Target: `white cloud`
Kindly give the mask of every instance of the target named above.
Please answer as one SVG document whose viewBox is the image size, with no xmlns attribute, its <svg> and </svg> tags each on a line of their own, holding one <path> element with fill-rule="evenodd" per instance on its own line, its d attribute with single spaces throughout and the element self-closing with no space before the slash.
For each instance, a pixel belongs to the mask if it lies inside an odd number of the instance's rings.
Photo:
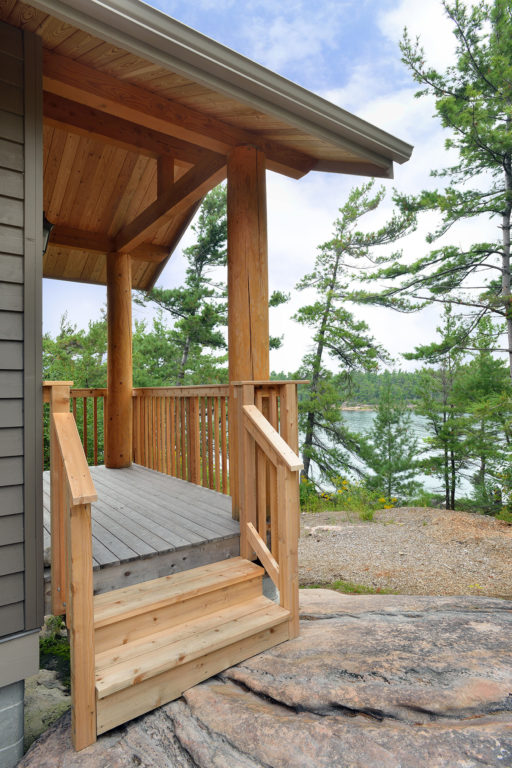
<svg viewBox="0 0 512 768">
<path fill-rule="evenodd" d="M 381 12 L 378 16 L 378 24 L 383 34 L 393 43 L 397 44 L 402 38 L 404 27 L 408 29 L 409 36 L 414 40 L 418 35 L 427 55 L 427 59 L 434 67 L 443 69 L 454 63 L 455 39 L 451 31 L 452 25 L 448 19 L 439 0 L 402 0 L 393 9 Z"/>
<path fill-rule="evenodd" d="M 314 9 L 300 0 L 293 3 L 272 4 L 270 8 L 265 8 L 267 3 L 256 4 L 264 7 L 264 13 L 253 12 L 249 23 L 242 32 L 249 44 L 251 56 L 267 67 L 278 72 L 283 72 L 292 64 L 301 64 L 301 70 L 315 62 L 315 67 L 320 68 L 319 64 L 325 57 L 328 51 L 336 48 L 339 43 L 339 23 L 344 11 L 343 4 L 328 2 L 318 3 Z M 303 73 L 300 80 L 304 80 Z"/>
</svg>

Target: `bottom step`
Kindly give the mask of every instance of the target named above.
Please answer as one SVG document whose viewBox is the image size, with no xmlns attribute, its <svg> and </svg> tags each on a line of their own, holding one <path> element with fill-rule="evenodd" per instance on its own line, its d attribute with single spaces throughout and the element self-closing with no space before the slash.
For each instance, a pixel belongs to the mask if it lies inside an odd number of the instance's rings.
<svg viewBox="0 0 512 768">
<path fill-rule="evenodd" d="M 97 730 L 99 734 L 179 697 L 185 690 L 231 666 L 288 639 L 289 635 L 288 626 L 289 612 L 261 595 L 245 602 L 125 644 L 96 655 Z"/>
</svg>

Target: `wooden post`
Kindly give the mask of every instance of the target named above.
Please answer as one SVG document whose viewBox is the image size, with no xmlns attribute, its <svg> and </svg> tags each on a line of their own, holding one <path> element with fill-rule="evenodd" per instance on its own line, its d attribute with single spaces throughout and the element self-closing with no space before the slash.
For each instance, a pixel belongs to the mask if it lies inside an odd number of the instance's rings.
<svg viewBox="0 0 512 768">
<path fill-rule="evenodd" d="M 67 606 L 67 522 L 67 489 L 62 457 L 58 445 L 52 416 L 56 413 L 70 413 L 70 384 L 66 383 L 52 385 L 50 392 L 50 435 L 51 519 L 51 584 L 52 614 L 57 615 L 65 615 Z"/>
<path fill-rule="evenodd" d="M 72 507 L 69 514 L 69 536 L 68 557 L 70 580 L 70 618 L 71 682 L 72 708 L 72 734 L 73 744 L 77 752 L 96 741 L 96 715 L 93 594 L 91 511 L 91 504 L 87 503 Z"/>
<path fill-rule="evenodd" d="M 269 374 L 268 276 L 265 155 L 253 146 L 241 146 L 234 149 L 228 159 L 228 187 L 227 200 L 228 222 L 228 332 L 229 376 L 230 382 L 243 381 L 268 380 Z M 238 409 L 233 402 L 233 389 L 230 391 L 230 489 L 239 487 L 238 473 L 240 464 L 231 460 L 234 455 L 241 456 L 238 444 L 239 428 L 237 423 Z M 239 519 L 239 500 L 236 493 L 232 496 L 233 502 L 233 518 Z"/>
<path fill-rule="evenodd" d="M 107 429 L 105 447 L 105 466 L 112 468 L 130 467 L 132 455 L 132 320 L 131 293 L 131 260 L 129 254 L 111 253 L 107 257 L 107 303 L 108 337 L 107 375 L 108 389 L 107 412 Z"/>
<path fill-rule="evenodd" d="M 250 521 L 256 528 L 257 522 L 256 499 L 256 448 L 254 440 L 245 429 L 243 415 L 243 405 L 254 405 L 254 385 L 245 384 L 238 390 L 238 406 L 237 421 L 239 429 L 238 436 L 238 465 L 243 470 L 239 475 L 239 490 L 238 494 L 240 529 L 240 555 L 245 558 L 252 558 L 252 550 L 247 538 L 247 525 Z"/>
<path fill-rule="evenodd" d="M 279 512 L 278 543 L 279 565 L 279 579 L 280 605 L 290 611 L 289 628 L 289 639 L 297 637 L 299 633 L 299 593 L 298 574 L 299 506 L 299 490 L 297 478 L 297 473 L 289 471 L 280 463 L 277 467 L 277 504 Z"/>
</svg>

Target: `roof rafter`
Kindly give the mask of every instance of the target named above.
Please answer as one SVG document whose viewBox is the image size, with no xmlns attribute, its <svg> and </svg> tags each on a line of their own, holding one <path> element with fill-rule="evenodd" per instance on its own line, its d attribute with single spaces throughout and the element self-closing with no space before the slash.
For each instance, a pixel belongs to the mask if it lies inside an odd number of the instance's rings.
<svg viewBox="0 0 512 768">
<path fill-rule="evenodd" d="M 77 134 L 95 137 L 119 147 L 155 158 L 165 155 L 171 156 L 180 164 L 189 167 L 214 154 L 210 151 L 191 143 L 148 128 L 105 112 L 45 91 L 43 103 L 44 120 L 46 124 L 65 129 Z"/>
<path fill-rule="evenodd" d="M 226 177 L 226 166 L 225 159 L 216 155 L 205 160 L 192 168 L 169 188 L 167 192 L 141 212 L 135 219 L 120 230 L 115 239 L 115 250 L 119 252 L 131 252 L 139 245 L 154 234 L 172 216 L 181 216 L 208 192 Z"/>
<path fill-rule="evenodd" d="M 300 178 L 314 167 L 316 159 L 278 142 L 236 127 L 155 94 L 63 56 L 45 50 L 43 54 L 43 86 L 46 91 L 120 117 L 124 119 L 225 155 L 235 146 L 245 144 L 257 145 L 266 155 L 268 168 L 295 178 Z"/>
</svg>

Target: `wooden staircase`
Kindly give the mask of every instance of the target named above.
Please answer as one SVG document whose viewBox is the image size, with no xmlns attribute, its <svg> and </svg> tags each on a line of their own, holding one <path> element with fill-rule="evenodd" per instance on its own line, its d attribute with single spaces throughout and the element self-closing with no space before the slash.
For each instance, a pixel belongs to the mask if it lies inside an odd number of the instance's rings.
<svg viewBox="0 0 512 768">
<path fill-rule="evenodd" d="M 303 466 L 297 454 L 297 419 L 295 384 L 268 382 L 233 384 L 230 408 L 230 485 L 233 507 L 240 517 L 240 548 L 241 556 L 99 595 L 93 597 L 91 506 L 97 496 L 69 402 L 69 383 L 55 382 L 46 385 L 47 400 L 50 404 L 51 493 L 52 610 L 55 615 L 66 615 L 71 647 L 72 737 L 77 751 L 93 743 L 97 735 L 176 698 L 192 686 L 241 661 L 299 635 L 298 584 L 299 492 L 298 474 Z M 280 606 L 261 594 L 264 568 L 279 592 Z M 257 557 L 263 567 L 251 562 Z"/>
<path fill-rule="evenodd" d="M 96 729 L 99 734 L 178 697 L 187 689 L 232 665 L 288 639 L 290 612 L 262 596 L 262 568 L 242 558 L 238 557 L 96 596 L 94 600 L 96 714 Z"/>
</svg>

